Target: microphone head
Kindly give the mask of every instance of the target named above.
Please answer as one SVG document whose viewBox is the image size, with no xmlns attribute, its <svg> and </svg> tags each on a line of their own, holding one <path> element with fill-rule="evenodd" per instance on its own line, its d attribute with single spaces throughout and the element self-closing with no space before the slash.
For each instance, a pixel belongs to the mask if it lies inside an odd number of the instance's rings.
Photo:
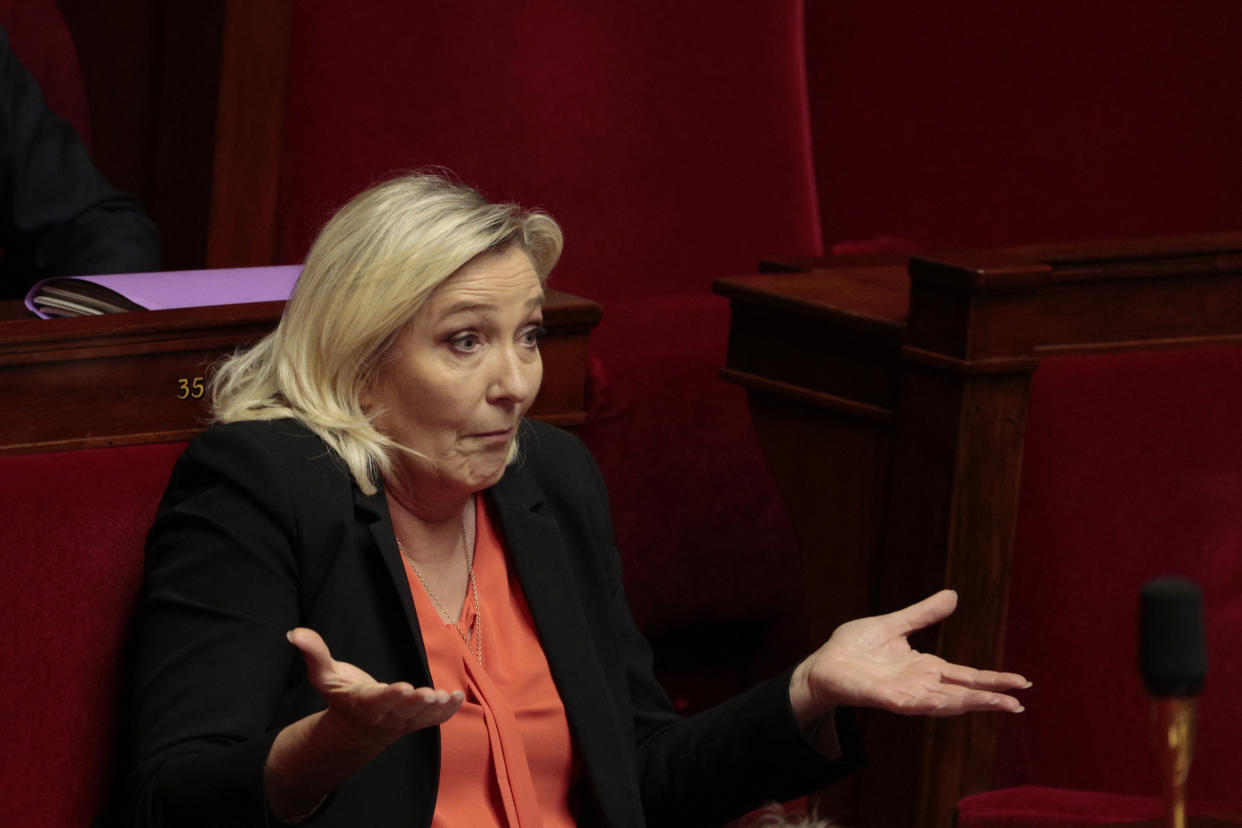
<svg viewBox="0 0 1242 828">
<path fill-rule="evenodd" d="M 1201 591 L 1195 583 L 1181 578 L 1161 578 L 1147 582 L 1141 589 L 1140 604 L 1140 670 L 1149 693 L 1156 696 L 1195 696 L 1202 690 L 1207 668 L 1207 659 L 1204 635 Z"/>
</svg>

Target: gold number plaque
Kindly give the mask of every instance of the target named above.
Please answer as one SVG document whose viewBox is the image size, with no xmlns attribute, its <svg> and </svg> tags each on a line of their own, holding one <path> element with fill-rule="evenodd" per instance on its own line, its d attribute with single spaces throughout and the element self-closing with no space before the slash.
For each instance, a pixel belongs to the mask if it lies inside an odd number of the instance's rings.
<svg viewBox="0 0 1242 828">
<path fill-rule="evenodd" d="M 196 400 L 202 398 L 205 392 L 204 378 L 200 376 L 191 378 L 179 378 L 177 398 L 181 400 L 194 399 Z"/>
</svg>

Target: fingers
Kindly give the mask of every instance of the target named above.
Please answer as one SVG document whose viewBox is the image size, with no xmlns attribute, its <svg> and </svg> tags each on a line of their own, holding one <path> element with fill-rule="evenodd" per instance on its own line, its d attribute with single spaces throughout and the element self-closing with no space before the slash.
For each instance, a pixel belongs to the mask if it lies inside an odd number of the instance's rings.
<svg viewBox="0 0 1242 828">
<path fill-rule="evenodd" d="M 443 723 L 459 710 L 464 700 L 464 692 L 425 687 L 415 688 L 403 682 L 390 685 L 377 685 L 360 692 L 353 700 L 353 713 L 368 722 L 369 728 L 394 734 L 405 733 Z"/>
<path fill-rule="evenodd" d="M 405 718 L 404 711 L 412 707 L 416 708 L 423 703 L 423 695 L 417 690 L 407 683 L 386 684 L 378 682 L 352 687 L 348 695 L 348 708 L 362 720 L 376 723 L 380 723 L 390 716 L 397 718 Z"/>
<path fill-rule="evenodd" d="M 390 716 L 399 720 L 411 720 L 421 716 L 428 710 L 433 717 L 443 711 L 447 711 L 446 719 L 459 708 L 464 698 L 462 691 L 451 691 L 426 687 L 415 688 L 407 682 L 391 684 L 376 684 L 359 690 L 355 697 L 355 703 L 359 709 L 364 709 L 377 720 Z"/>
<path fill-rule="evenodd" d="M 419 729 L 438 725 L 446 721 L 459 710 L 464 701 L 464 693 L 460 691 L 453 691 L 437 690 L 430 688 L 420 688 L 419 692 L 423 694 L 424 705 L 418 710 L 417 714 L 409 717 L 408 722 L 412 725 L 411 729 Z"/>
<path fill-rule="evenodd" d="M 1004 691 L 1029 688 L 1033 684 L 1022 676 L 1015 673 L 976 669 L 946 662 L 941 669 L 942 679 L 947 682 L 969 688 L 996 691 Z"/>
<path fill-rule="evenodd" d="M 945 685 L 937 691 L 924 693 L 900 699 L 889 711 L 905 715 L 924 715 L 932 717 L 948 717 L 973 712 L 997 712 L 1020 713 L 1025 709 L 1019 700 L 1006 694 L 964 688 L 951 685 Z"/>
<path fill-rule="evenodd" d="M 1009 695 L 961 688 L 958 692 L 948 691 L 933 710 L 928 711 L 927 715 L 938 717 L 946 717 L 972 712 L 997 712 L 1020 713 L 1025 709 L 1019 700 Z"/>
<path fill-rule="evenodd" d="M 908 635 L 938 622 L 949 616 L 955 610 L 957 603 L 957 594 L 954 590 L 944 589 L 912 605 L 882 617 L 889 623 L 897 627 L 900 635 Z"/>
</svg>

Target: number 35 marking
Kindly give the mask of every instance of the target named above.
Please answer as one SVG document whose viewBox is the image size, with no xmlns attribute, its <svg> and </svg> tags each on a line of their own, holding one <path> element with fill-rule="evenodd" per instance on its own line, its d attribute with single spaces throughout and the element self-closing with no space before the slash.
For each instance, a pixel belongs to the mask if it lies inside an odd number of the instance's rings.
<svg viewBox="0 0 1242 828">
<path fill-rule="evenodd" d="M 179 378 L 177 398 L 181 400 L 202 398 L 205 392 L 204 377 L 194 377 L 192 378 Z"/>
</svg>

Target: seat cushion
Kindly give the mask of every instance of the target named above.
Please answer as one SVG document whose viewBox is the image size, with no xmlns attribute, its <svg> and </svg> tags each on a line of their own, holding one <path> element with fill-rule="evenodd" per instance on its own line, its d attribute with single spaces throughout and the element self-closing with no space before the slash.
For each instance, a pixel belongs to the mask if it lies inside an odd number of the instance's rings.
<svg viewBox="0 0 1242 828">
<path fill-rule="evenodd" d="M 1038 786 L 1022 786 L 983 793 L 964 798 L 958 805 L 957 828 L 1068 828 L 1075 826 L 1119 824 L 1162 819 L 1165 815 L 1165 805 L 1160 798 L 1131 796 Z M 1189 815 L 1227 816 L 1230 810 L 1221 803 L 1196 802 L 1188 806 Z"/>
</svg>

